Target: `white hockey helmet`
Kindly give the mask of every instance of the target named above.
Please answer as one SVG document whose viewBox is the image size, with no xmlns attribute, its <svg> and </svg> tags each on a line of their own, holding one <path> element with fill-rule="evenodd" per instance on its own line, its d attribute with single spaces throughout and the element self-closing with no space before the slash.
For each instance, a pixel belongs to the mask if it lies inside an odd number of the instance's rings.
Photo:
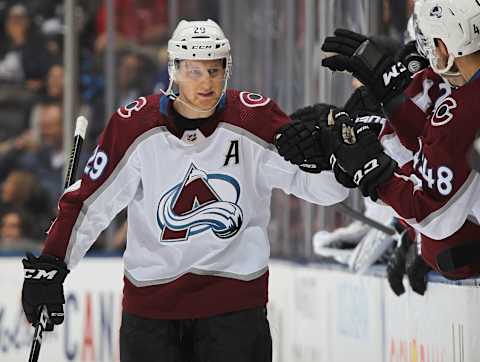
<svg viewBox="0 0 480 362">
<path fill-rule="evenodd" d="M 418 30 L 418 15 L 420 8 L 423 4 L 425 0 L 415 0 L 414 5 L 414 9 L 407 23 L 407 28 L 405 34 L 405 43 L 406 43 L 413 40 L 417 40 Z"/>
<path fill-rule="evenodd" d="M 169 62 L 168 69 L 171 80 L 175 80 L 176 60 L 206 60 L 225 59 L 225 78 L 227 81 L 231 74 L 232 62 L 230 43 L 217 23 L 209 19 L 205 21 L 191 21 L 181 20 L 177 26 L 171 38 L 168 43 L 168 48 Z"/>
<path fill-rule="evenodd" d="M 419 6 L 418 13 L 418 23 L 422 33 L 426 39 L 425 52 L 433 69 L 439 74 L 448 74 L 454 63 L 454 58 L 465 56 L 480 50 L 480 1 L 476 0 L 423 0 Z M 441 39 L 447 47 L 449 54 L 449 58 L 445 67 L 441 70 L 438 63 L 439 57 L 436 48 L 435 39 Z"/>
<path fill-rule="evenodd" d="M 416 45 L 418 52 L 422 55 L 427 58 L 426 48 L 427 44 L 427 41 L 425 36 L 420 28 L 419 21 L 420 12 L 425 1 L 426 0 L 416 0 L 414 4 L 414 9 L 412 15 L 409 20 L 407 29 L 411 39 L 416 41 Z"/>
</svg>

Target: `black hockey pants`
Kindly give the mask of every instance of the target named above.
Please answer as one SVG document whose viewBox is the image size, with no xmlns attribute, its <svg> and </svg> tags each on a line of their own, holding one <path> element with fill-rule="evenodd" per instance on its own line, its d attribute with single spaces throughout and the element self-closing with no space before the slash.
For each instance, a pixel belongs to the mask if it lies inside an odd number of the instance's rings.
<svg viewBox="0 0 480 362">
<path fill-rule="evenodd" d="M 123 312 L 120 334 L 120 362 L 272 362 L 272 344 L 269 325 L 266 315 L 266 309 L 262 307 L 215 316 L 202 319 L 182 320 L 164 320 L 146 319 Z"/>
</svg>

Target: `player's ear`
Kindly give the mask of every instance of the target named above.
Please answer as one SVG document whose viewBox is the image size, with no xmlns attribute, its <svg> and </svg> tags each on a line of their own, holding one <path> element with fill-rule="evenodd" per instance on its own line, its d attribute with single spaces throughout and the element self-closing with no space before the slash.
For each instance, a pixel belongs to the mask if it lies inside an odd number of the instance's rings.
<svg viewBox="0 0 480 362">
<path fill-rule="evenodd" d="M 449 55 L 448 49 L 447 48 L 444 42 L 440 39 L 435 39 L 435 43 L 437 47 L 437 49 L 439 53 L 444 59 L 448 59 Z"/>
</svg>

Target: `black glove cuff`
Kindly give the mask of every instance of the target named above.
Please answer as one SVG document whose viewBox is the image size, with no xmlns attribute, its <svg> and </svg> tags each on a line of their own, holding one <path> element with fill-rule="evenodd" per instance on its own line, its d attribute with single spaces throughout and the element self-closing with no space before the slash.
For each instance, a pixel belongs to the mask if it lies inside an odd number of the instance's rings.
<svg viewBox="0 0 480 362">
<path fill-rule="evenodd" d="M 371 40 L 367 39 L 357 48 L 353 55 L 355 57 L 359 59 L 370 71 L 374 71 L 378 66 L 385 56 Z"/>
</svg>

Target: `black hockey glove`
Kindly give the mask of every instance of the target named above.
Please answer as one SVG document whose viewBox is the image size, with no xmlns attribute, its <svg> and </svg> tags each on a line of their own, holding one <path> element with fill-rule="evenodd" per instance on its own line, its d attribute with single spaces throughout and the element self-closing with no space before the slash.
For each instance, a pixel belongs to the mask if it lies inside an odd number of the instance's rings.
<svg viewBox="0 0 480 362">
<path fill-rule="evenodd" d="M 376 189 L 381 184 L 385 182 L 392 177 L 394 171 L 397 167 L 397 163 L 383 152 L 383 148 L 369 124 L 363 123 L 354 123 L 346 112 L 340 112 L 335 115 L 335 124 L 333 128 L 328 128 L 328 131 L 321 132 L 323 148 L 332 153 L 339 165 L 348 175 L 352 177 L 353 181 L 359 188 L 364 196 L 369 197 L 374 201 L 378 198 Z"/>
<path fill-rule="evenodd" d="M 342 185 L 347 188 L 357 188 L 357 186 L 353 180 L 353 178 L 344 171 L 339 165 L 334 155 L 331 155 L 330 161 L 331 163 L 331 167 L 335 177 L 336 181 Z"/>
<path fill-rule="evenodd" d="M 46 330 L 53 330 L 53 325 L 62 323 L 64 319 L 64 314 L 63 305 L 65 301 L 63 287 L 63 283 L 69 271 L 65 263 L 59 259 L 55 257 L 47 255 L 41 255 L 37 257 L 28 252 L 26 256 L 22 261 L 24 269 L 24 282 L 22 292 L 22 303 L 24 311 L 28 321 L 34 325 L 38 322 L 40 314 L 40 308 L 45 305 L 47 308 L 49 320 Z"/>
<path fill-rule="evenodd" d="M 405 288 L 403 283 L 403 279 L 406 272 L 406 257 L 410 246 L 413 242 L 408 235 L 407 231 L 400 223 L 398 220 L 394 223 L 395 230 L 397 231 L 396 237 L 398 243 L 396 248 L 393 252 L 387 264 L 387 278 L 390 286 L 394 293 L 399 296 L 405 293 Z"/>
<path fill-rule="evenodd" d="M 275 136 L 275 145 L 280 155 L 286 160 L 293 164 L 298 165 L 301 170 L 312 173 L 319 173 L 324 170 L 330 170 L 329 154 L 324 151 L 320 142 L 318 141 L 322 128 L 318 120 L 312 120 L 310 121 L 295 121 L 285 125 L 280 128 Z"/>
<path fill-rule="evenodd" d="M 368 87 L 377 101 L 385 105 L 396 96 L 402 93 L 410 82 L 412 73 L 409 72 L 407 66 L 393 55 L 390 50 L 363 35 L 344 29 L 337 29 L 334 33 L 334 37 L 327 37 L 322 46 L 322 51 L 337 54 L 326 58 L 322 60 L 322 65 L 334 71 L 348 71 L 355 77 Z"/>
<path fill-rule="evenodd" d="M 414 39 L 403 46 L 398 53 L 395 54 L 395 60 L 400 62 L 404 64 L 411 76 L 420 71 L 428 67 L 429 67 L 429 60 L 420 54 L 417 49 L 417 43 Z"/>
<path fill-rule="evenodd" d="M 315 122 L 320 125 L 326 125 L 327 123 L 328 116 L 331 110 L 337 110 L 336 106 L 324 103 L 319 103 L 298 109 L 288 116 L 294 121 Z"/>
<path fill-rule="evenodd" d="M 355 117 L 367 115 L 378 115 L 383 116 L 383 110 L 380 104 L 367 88 L 368 87 L 362 86 L 355 90 L 347 101 L 344 106 L 344 110 L 351 115 Z"/>
<path fill-rule="evenodd" d="M 398 243 L 397 247 L 390 258 L 387 265 L 387 276 L 389 284 L 391 288 L 398 297 L 406 291 L 403 284 L 403 278 L 406 273 L 412 290 L 418 294 L 424 295 L 427 287 L 427 277 L 428 273 L 431 269 L 424 261 L 418 251 L 416 242 L 412 240 L 413 236 L 409 234 L 408 229 L 398 220 L 393 224 L 397 232 Z"/>
<path fill-rule="evenodd" d="M 425 262 L 420 254 L 419 254 L 416 242 L 413 242 L 410 247 L 407 253 L 406 258 L 406 272 L 411 287 L 417 294 L 424 295 L 427 288 L 427 284 L 428 280 L 427 277 L 428 273 L 431 269 Z"/>
</svg>

